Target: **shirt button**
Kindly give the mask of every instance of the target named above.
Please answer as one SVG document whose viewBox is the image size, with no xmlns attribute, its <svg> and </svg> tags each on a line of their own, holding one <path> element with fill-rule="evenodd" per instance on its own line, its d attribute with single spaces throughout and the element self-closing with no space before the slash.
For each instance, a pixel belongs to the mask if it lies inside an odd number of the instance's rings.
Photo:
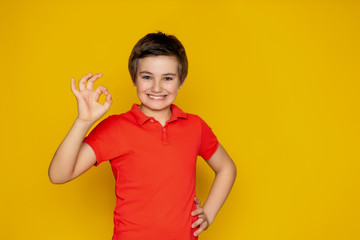
<svg viewBox="0 0 360 240">
<path fill-rule="evenodd" d="M 164 127 L 163 129 L 164 133 L 166 130 Z"/>
<path fill-rule="evenodd" d="M 155 121 L 153 119 L 149 119 L 151 120 L 149 121 L 153 123 Z"/>
</svg>

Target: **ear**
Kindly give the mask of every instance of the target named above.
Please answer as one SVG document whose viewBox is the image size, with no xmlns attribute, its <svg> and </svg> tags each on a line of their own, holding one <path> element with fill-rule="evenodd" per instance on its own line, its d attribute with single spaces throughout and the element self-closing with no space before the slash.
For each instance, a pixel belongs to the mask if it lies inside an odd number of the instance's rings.
<svg viewBox="0 0 360 240">
<path fill-rule="evenodd" d="M 186 77 L 179 87 L 180 90 L 184 84 L 184 83 L 186 79 Z"/>
</svg>

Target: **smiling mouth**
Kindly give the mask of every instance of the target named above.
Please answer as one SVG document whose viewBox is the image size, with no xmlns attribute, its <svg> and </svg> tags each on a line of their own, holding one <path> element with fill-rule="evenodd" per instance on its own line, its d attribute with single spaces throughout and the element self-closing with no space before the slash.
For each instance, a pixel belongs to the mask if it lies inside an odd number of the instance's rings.
<svg viewBox="0 0 360 240">
<path fill-rule="evenodd" d="M 153 95 L 147 94 L 150 98 L 156 100 L 160 100 L 165 99 L 167 95 Z"/>
</svg>

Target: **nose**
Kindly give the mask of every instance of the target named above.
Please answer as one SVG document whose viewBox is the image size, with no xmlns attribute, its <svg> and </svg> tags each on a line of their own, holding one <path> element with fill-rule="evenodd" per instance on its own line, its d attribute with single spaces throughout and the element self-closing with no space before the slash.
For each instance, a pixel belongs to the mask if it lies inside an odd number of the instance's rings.
<svg viewBox="0 0 360 240">
<path fill-rule="evenodd" d="M 155 80 L 152 82 L 152 86 L 151 89 L 153 92 L 157 92 L 157 93 L 162 91 L 162 86 L 161 81 L 157 80 Z"/>
</svg>

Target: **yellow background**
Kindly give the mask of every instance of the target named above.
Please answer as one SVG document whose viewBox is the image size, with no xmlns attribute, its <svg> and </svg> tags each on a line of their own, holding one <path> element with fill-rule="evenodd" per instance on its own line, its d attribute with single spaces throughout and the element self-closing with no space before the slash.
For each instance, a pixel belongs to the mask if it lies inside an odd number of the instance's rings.
<svg viewBox="0 0 360 240">
<path fill-rule="evenodd" d="M 113 228 L 114 182 L 109 163 L 104 163 L 65 185 L 52 185 L 48 179 L 47 170 L 54 153 L 77 116 L 76 100 L 70 90 L 70 80 L 72 76 L 78 81 L 84 74 L 103 72 L 103 78 L 96 83 L 105 85 L 112 94 L 114 102 L 106 116 L 126 111 L 138 100 L 127 69 L 127 60 L 133 46 L 145 34 L 159 30 L 176 35 L 185 46 L 189 60 L 189 75 L 175 103 L 187 112 L 200 115 L 212 128 L 237 165 L 238 175 L 233 191 L 211 227 L 200 235 L 200 239 L 287 240 L 360 239 L 359 112 L 360 1 L 354 1 L 106 1 L 19 1 L 2 0 L 0 4 L 1 100 L 1 125 L 0 212 L 0 239 L 69 239 L 111 239 Z M 198 160 L 197 190 L 199 198 L 204 201 L 209 190 L 214 174 L 203 160 Z"/>
</svg>

